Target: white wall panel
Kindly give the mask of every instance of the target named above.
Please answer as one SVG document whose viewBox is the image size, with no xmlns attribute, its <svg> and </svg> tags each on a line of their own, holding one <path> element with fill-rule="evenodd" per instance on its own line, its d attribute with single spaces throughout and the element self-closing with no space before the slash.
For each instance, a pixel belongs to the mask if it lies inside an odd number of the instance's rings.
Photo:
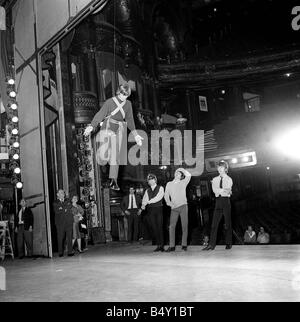
<svg viewBox="0 0 300 322">
<path fill-rule="evenodd" d="M 36 0 L 37 20 L 38 48 L 42 46 L 66 25 L 70 16 L 69 11 L 70 9 L 67 0 Z"/>
<path fill-rule="evenodd" d="M 39 125 L 39 116 L 38 112 L 39 108 L 38 93 L 36 75 L 32 69 L 27 66 L 24 70 L 16 75 L 16 82 L 18 89 L 17 98 L 19 105 L 19 117 L 20 121 L 19 126 L 21 135 L 31 130 Z M 31 64 L 36 71 L 35 60 L 33 60 Z"/>
<path fill-rule="evenodd" d="M 73 0 L 71 1 L 70 2 L 70 8 L 71 16 L 75 16 L 85 7 L 90 3 L 93 1 L 89 0 Z"/>
<path fill-rule="evenodd" d="M 15 34 L 15 45 L 16 49 L 15 54 L 15 63 L 16 69 L 35 52 L 34 29 L 34 0 L 24 0 L 22 1 L 18 1 L 14 7 L 13 12 L 13 18 Z"/>
</svg>

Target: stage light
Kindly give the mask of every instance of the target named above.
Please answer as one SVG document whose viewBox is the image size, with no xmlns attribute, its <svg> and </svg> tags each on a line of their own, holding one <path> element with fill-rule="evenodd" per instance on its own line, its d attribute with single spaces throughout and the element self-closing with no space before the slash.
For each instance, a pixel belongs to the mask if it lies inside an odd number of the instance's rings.
<svg viewBox="0 0 300 322">
<path fill-rule="evenodd" d="M 15 91 L 11 91 L 10 90 L 9 95 L 11 98 L 15 98 L 16 96 L 16 92 Z"/>
<path fill-rule="evenodd" d="M 226 92 L 227 91 L 223 90 L 220 92 L 224 95 Z"/>
<path fill-rule="evenodd" d="M 15 175 L 16 174 L 20 174 L 21 170 L 19 167 L 16 167 L 14 170 Z"/>
<path fill-rule="evenodd" d="M 17 135 L 18 133 L 18 129 L 16 128 L 15 127 L 12 131 L 13 136 L 14 135 Z"/>
<path fill-rule="evenodd" d="M 268 167 L 266 167 L 267 170 L 271 170 L 270 169 L 269 165 Z"/>
<path fill-rule="evenodd" d="M 289 157 L 295 159 L 300 159 L 300 147 L 299 143 L 300 131 L 300 127 L 295 128 L 295 129 L 288 131 L 282 135 L 274 139 L 274 147 L 280 152 L 287 157 Z"/>
<path fill-rule="evenodd" d="M 244 156 L 242 159 L 243 162 L 248 162 L 249 161 L 249 157 L 248 156 Z"/>
<path fill-rule="evenodd" d="M 231 163 L 236 164 L 238 163 L 238 159 L 237 158 L 233 158 L 231 161 Z"/>
<path fill-rule="evenodd" d="M 18 121 L 18 117 L 17 116 L 13 116 L 12 118 L 12 122 L 15 123 L 19 122 Z"/>
<path fill-rule="evenodd" d="M 9 85 L 14 85 L 15 84 L 15 80 L 11 78 L 9 78 L 7 82 Z"/>
<path fill-rule="evenodd" d="M 11 109 L 16 110 L 18 107 L 16 103 L 14 103 L 10 105 Z"/>
<path fill-rule="evenodd" d="M 291 73 L 286 73 L 285 75 L 286 77 L 290 77 L 291 75 Z"/>
<path fill-rule="evenodd" d="M 23 186 L 22 182 L 17 182 L 16 184 L 16 188 L 21 189 Z"/>
<path fill-rule="evenodd" d="M 15 148 L 19 148 L 20 145 L 19 142 L 15 141 L 13 144 L 14 149 Z"/>
<path fill-rule="evenodd" d="M 18 160 L 19 158 L 19 156 L 16 152 L 13 156 L 14 161 L 15 160 Z"/>
</svg>

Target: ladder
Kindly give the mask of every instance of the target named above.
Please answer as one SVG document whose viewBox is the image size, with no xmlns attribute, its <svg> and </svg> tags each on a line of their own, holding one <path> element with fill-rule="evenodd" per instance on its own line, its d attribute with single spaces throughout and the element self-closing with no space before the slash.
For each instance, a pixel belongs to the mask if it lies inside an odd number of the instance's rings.
<svg viewBox="0 0 300 322">
<path fill-rule="evenodd" d="M 4 260 L 6 255 L 8 255 L 12 257 L 12 259 L 14 259 L 14 255 L 13 250 L 12 243 L 9 230 L 9 226 L 8 221 L 0 221 L 0 257 L 3 261 Z"/>
</svg>

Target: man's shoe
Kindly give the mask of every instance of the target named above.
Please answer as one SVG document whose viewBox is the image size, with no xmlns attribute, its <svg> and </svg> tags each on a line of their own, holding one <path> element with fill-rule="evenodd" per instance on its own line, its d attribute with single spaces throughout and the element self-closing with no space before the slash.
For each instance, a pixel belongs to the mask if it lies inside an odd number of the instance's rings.
<svg viewBox="0 0 300 322">
<path fill-rule="evenodd" d="M 161 246 L 160 249 L 161 252 L 165 252 L 165 250 L 163 246 Z"/>
<path fill-rule="evenodd" d="M 226 245 L 225 249 L 227 249 L 227 250 L 232 248 L 232 245 Z"/>
<path fill-rule="evenodd" d="M 158 246 L 154 251 L 155 252 L 157 252 L 161 250 L 162 249 Z"/>
<path fill-rule="evenodd" d="M 165 251 L 167 252 L 171 252 L 175 251 L 175 247 L 170 247 Z"/>
<path fill-rule="evenodd" d="M 111 188 L 113 190 L 119 191 L 120 189 L 117 183 L 116 183 L 112 185 Z"/>
<path fill-rule="evenodd" d="M 110 186 L 110 188 L 114 190 L 119 191 L 120 189 L 115 179 L 111 179 Z"/>
<path fill-rule="evenodd" d="M 25 256 L 20 256 L 19 259 L 23 259 L 24 257 Z"/>
<path fill-rule="evenodd" d="M 75 253 L 71 253 L 67 255 L 70 257 L 75 255 L 73 254 Z"/>
<path fill-rule="evenodd" d="M 209 245 L 207 246 L 202 250 L 206 250 L 204 251 L 209 250 L 213 250 L 216 248 L 214 247 L 213 247 Z"/>
<path fill-rule="evenodd" d="M 182 250 L 187 251 L 187 246 L 182 246 Z"/>
</svg>

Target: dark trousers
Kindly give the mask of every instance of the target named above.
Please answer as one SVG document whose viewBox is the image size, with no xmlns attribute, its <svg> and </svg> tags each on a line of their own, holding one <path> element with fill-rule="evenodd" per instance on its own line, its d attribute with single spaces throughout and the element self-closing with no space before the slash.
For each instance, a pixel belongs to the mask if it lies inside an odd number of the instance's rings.
<svg viewBox="0 0 300 322">
<path fill-rule="evenodd" d="M 138 241 L 139 235 L 139 219 L 140 219 L 137 213 L 138 211 L 138 209 L 128 209 L 128 210 L 130 213 L 131 214 L 127 216 L 128 224 L 128 240 L 131 241 Z"/>
<path fill-rule="evenodd" d="M 65 238 L 66 236 L 68 248 L 68 254 L 71 254 L 73 250 L 72 240 L 73 230 L 73 225 L 66 225 L 58 227 L 57 228 L 57 234 L 58 246 L 58 250 L 59 254 L 63 254 L 64 252 Z"/>
<path fill-rule="evenodd" d="M 210 240 L 209 244 L 213 247 L 217 246 L 216 245 L 217 236 L 218 228 L 220 222 L 223 216 L 224 216 L 225 222 L 225 229 L 226 235 L 225 239 L 226 241 L 226 245 L 232 245 L 232 236 L 231 215 L 231 209 L 230 198 L 224 197 L 220 197 L 216 199 L 216 203 L 214 212 L 213 216 Z"/>
<path fill-rule="evenodd" d="M 23 257 L 24 255 L 24 242 L 25 242 L 27 250 L 27 254 L 28 256 L 32 256 L 33 254 L 33 234 L 31 230 L 31 232 L 26 230 L 24 230 L 24 225 L 19 225 L 18 230 L 17 240 L 18 250 L 18 255 L 19 257 Z"/>
<path fill-rule="evenodd" d="M 147 212 L 148 210 L 149 220 L 150 220 L 151 228 L 153 234 L 157 245 L 159 246 L 163 246 L 164 244 L 163 222 L 163 208 L 161 207 L 148 207 Z"/>
</svg>

